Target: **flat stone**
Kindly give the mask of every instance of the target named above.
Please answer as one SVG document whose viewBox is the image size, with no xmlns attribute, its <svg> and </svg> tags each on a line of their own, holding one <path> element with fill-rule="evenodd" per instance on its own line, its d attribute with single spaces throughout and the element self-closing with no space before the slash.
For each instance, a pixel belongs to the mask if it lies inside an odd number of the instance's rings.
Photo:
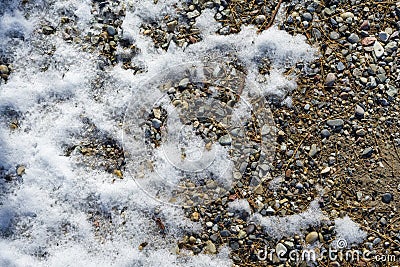
<svg viewBox="0 0 400 267">
<path fill-rule="evenodd" d="M 227 230 L 222 230 L 221 232 L 220 230 L 220 235 L 223 237 L 228 237 L 232 234 Z"/>
<path fill-rule="evenodd" d="M 381 41 L 386 43 L 387 42 L 389 38 L 389 34 L 385 32 L 380 32 L 378 35 L 379 40 L 381 40 Z"/>
<path fill-rule="evenodd" d="M 326 123 L 328 126 L 337 128 L 339 127 L 343 127 L 344 123 L 345 122 L 341 119 L 334 119 L 332 120 L 328 120 Z"/>
</svg>

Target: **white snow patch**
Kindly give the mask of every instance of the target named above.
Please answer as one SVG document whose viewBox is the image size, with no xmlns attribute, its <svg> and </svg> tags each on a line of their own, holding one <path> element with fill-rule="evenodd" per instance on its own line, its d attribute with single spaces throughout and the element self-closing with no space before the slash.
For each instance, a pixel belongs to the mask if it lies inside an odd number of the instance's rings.
<svg viewBox="0 0 400 267">
<path fill-rule="evenodd" d="M 352 220 L 349 216 L 344 216 L 346 217 L 335 219 L 335 228 L 337 239 L 341 239 L 346 241 L 348 245 L 358 244 L 362 242 L 366 237 L 367 236 L 366 232 L 363 231 L 357 223 Z"/>
</svg>

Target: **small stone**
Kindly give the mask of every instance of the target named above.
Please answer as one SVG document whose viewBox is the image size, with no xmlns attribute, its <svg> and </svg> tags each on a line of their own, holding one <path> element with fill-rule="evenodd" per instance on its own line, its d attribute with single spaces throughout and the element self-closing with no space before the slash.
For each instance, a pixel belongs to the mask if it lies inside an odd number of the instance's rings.
<svg viewBox="0 0 400 267">
<path fill-rule="evenodd" d="M 355 116 L 358 118 L 363 118 L 364 116 L 365 111 L 364 110 L 361 106 L 357 105 L 356 104 L 355 112 Z"/>
<path fill-rule="evenodd" d="M 207 223 L 206 221 L 206 225 L 208 228 L 212 228 L 213 227 L 213 223 L 209 221 Z"/>
<path fill-rule="evenodd" d="M 18 176 L 22 176 L 25 172 L 25 167 L 21 165 L 22 166 L 18 166 L 16 170 Z"/>
<path fill-rule="evenodd" d="M 159 129 L 161 127 L 162 123 L 161 121 L 157 119 L 153 119 L 152 121 L 152 125 L 155 129 Z"/>
<path fill-rule="evenodd" d="M 191 244 L 195 244 L 197 240 L 196 239 L 194 236 L 190 236 L 189 239 L 189 243 Z"/>
<path fill-rule="evenodd" d="M 351 12 L 345 12 L 340 15 L 341 17 L 341 18 L 345 19 L 350 18 L 354 18 L 354 14 Z"/>
<path fill-rule="evenodd" d="M 252 234 L 255 230 L 256 228 L 254 224 L 249 224 L 246 228 L 245 230 L 248 235 Z"/>
<path fill-rule="evenodd" d="M 311 157 L 311 158 L 315 156 L 317 152 L 317 148 L 316 144 L 312 144 L 311 147 L 310 151 L 309 152 L 309 157 Z"/>
<path fill-rule="evenodd" d="M 384 49 L 382 45 L 381 46 L 380 42 L 376 41 L 374 44 L 373 48 L 375 56 L 378 58 L 382 57 L 384 53 Z"/>
<path fill-rule="evenodd" d="M 222 230 L 221 232 L 220 230 L 220 235 L 223 237 L 228 237 L 232 234 L 227 230 Z"/>
<path fill-rule="evenodd" d="M 287 253 L 287 249 L 282 243 L 278 243 L 276 246 L 275 250 L 278 257 L 282 258 Z"/>
<path fill-rule="evenodd" d="M 325 81 L 325 85 L 329 87 L 333 86 L 336 80 L 336 75 L 333 73 L 328 73 L 326 78 Z"/>
<path fill-rule="evenodd" d="M 308 233 L 305 239 L 306 243 L 311 244 L 312 244 L 318 240 L 319 236 L 319 234 L 317 232 L 313 231 L 314 232 L 310 232 L 309 235 Z"/>
<path fill-rule="evenodd" d="M 366 131 L 363 129 L 359 129 L 356 131 L 356 135 L 361 136 L 365 136 L 366 135 Z"/>
<path fill-rule="evenodd" d="M 247 235 L 247 233 L 245 231 L 241 230 L 240 230 L 238 234 L 238 239 L 242 239 L 246 237 Z"/>
<path fill-rule="evenodd" d="M 219 140 L 218 140 L 221 145 L 226 146 L 231 144 L 232 140 L 230 136 L 231 135 L 226 134 L 228 135 L 224 135 L 219 138 Z"/>
<path fill-rule="evenodd" d="M 341 62 L 339 62 L 336 67 L 338 71 L 343 71 L 345 69 L 345 65 Z"/>
<path fill-rule="evenodd" d="M 200 214 L 197 212 L 193 212 L 191 216 L 191 220 L 194 221 L 199 221 L 200 218 Z"/>
<path fill-rule="evenodd" d="M 107 25 L 107 32 L 110 36 L 114 36 L 116 34 L 116 30 L 113 26 L 109 25 L 108 27 Z"/>
<path fill-rule="evenodd" d="M 307 21 L 311 21 L 313 18 L 312 14 L 311 14 L 307 12 L 306 12 L 302 14 L 303 20 Z"/>
<path fill-rule="evenodd" d="M 331 168 L 330 167 L 326 167 L 321 171 L 321 174 L 325 175 L 323 174 L 328 174 L 331 170 Z"/>
<path fill-rule="evenodd" d="M 206 243 L 205 251 L 211 254 L 216 254 L 217 252 L 216 246 L 215 245 L 211 240 L 207 240 Z"/>
<path fill-rule="evenodd" d="M 330 130 L 324 129 L 321 131 L 321 134 L 322 138 L 327 138 L 332 134 L 328 131 Z"/>
<path fill-rule="evenodd" d="M 42 29 L 43 34 L 48 35 L 53 34 L 55 32 L 55 28 L 54 28 L 51 26 L 44 26 Z"/>
<path fill-rule="evenodd" d="M 395 87 L 391 85 L 388 85 L 388 91 L 387 89 L 386 94 L 390 96 L 391 97 L 395 97 L 398 93 L 398 89 Z"/>
<path fill-rule="evenodd" d="M 368 46 L 374 44 L 376 40 L 376 38 L 371 36 L 367 37 L 366 37 L 361 40 L 361 44 L 364 46 Z"/>
<path fill-rule="evenodd" d="M 332 31 L 334 32 L 331 32 L 329 36 L 331 38 L 329 39 L 336 40 L 340 38 L 340 34 L 336 32 Z"/>
<path fill-rule="evenodd" d="M 353 33 L 352 33 L 347 39 L 349 42 L 353 44 L 359 42 L 360 39 L 357 34 Z"/>
<path fill-rule="evenodd" d="M 335 119 L 331 120 L 328 120 L 326 123 L 328 126 L 337 128 L 342 127 L 343 127 L 344 123 L 345 122 L 341 119 Z"/>
<path fill-rule="evenodd" d="M 112 173 L 120 178 L 124 177 L 123 176 L 123 174 L 121 170 L 116 169 L 113 171 L 114 172 Z"/>
<path fill-rule="evenodd" d="M 378 38 L 382 41 L 386 43 L 387 42 L 389 38 L 389 34 L 385 32 L 381 32 L 378 34 Z"/>
<path fill-rule="evenodd" d="M 197 17 L 200 15 L 200 12 L 196 10 L 195 10 L 191 12 L 189 12 L 187 13 L 187 17 L 190 19 Z"/>
<path fill-rule="evenodd" d="M 186 88 L 190 81 L 188 78 L 185 78 L 180 81 L 178 86 L 181 88 Z"/>
<path fill-rule="evenodd" d="M 167 30 L 170 32 L 174 32 L 178 23 L 176 20 L 174 20 L 167 23 Z"/>
<path fill-rule="evenodd" d="M 264 15 L 260 14 L 262 15 L 257 15 L 255 18 L 255 22 L 256 24 L 260 24 L 264 23 L 266 19 L 265 15 Z"/>
<path fill-rule="evenodd" d="M 364 149 L 362 153 L 362 157 L 367 158 L 371 157 L 373 153 L 373 151 L 374 151 L 372 147 L 368 147 Z"/>
<path fill-rule="evenodd" d="M 9 72 L 9 70 L 7 66 L 5 65 L 0 65 L 0 74 L 8 74 Z"/>
<path fill-rule="evenodd" d="M 361 25 L 360 28 L 362 30 L 368 30 L 370 29 L 370 25 L 369 20 L 364 20 Z"/>
<path fill-rule="evenodd" d="M 382 195 L 382 202 L 387 203 L 385 204 L 389 204 L 393 199 L 393 198 L 392 194 L 388 193 L 386 193 Z"/>
</svg>

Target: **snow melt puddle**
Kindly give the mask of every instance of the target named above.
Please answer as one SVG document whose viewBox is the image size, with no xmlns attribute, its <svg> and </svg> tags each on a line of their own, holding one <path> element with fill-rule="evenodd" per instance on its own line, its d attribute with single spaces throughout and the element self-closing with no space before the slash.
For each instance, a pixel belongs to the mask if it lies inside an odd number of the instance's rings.
<svg viewBox="0 0 400 267">
<path fill-rule="evenodd" d="M 57 25 L 62 15 L 72 14 L 83 37 L 90 31 L 92 22 L 91 1 L 61 0 L 57 1 L 43 0 L 31 5 L 27 16 L 16 8 L 19 1 L 7 1 L 1 4 L 0 33 L 1 57 L 11 58 L 13 69 L 7 82 L 0 84 L 0 158 L 2 175 L 0 205 L 0 266 L 7 266 L 223 266 L 231 266 L 228 248 L 222 247 L 216 255 L 200 254 L 188 257 L 184 251 L 177 255 L 176 242 L 183 234 L 199 231 L 200 225 L 186 219 L 181 208 L 166 204 L 173 197 L 170 193 L 186 173 L 197 173 L 199 178 L 212 174 L 223 190 L 232 184 L 236 156 L 229 157 L 227 149 L 214 140 L 209 150 L 203 149 L 207 144 L 182 122 L 186 114 L 172 104 L 161 84 L 179 82 L 191 72 L 192 82 L 201 83 L 207 75 L 203 71 L 212 65 L 213 74 L 223 67 L 220 58 L 233 57 L 246 68 L 246 74 L 231 74 L 242 79 L 243 84 L 237 105 L 229 111 L 233 113 L 232 121 L 223 121 L 225 114 L 210 113 L 225 124 L 229 134 L 236 126 L 240 131 L 252 112 L 261 114 L 257 119 L 270 119 L 268 112 L 253 112 L 265 94 L 275 94 L 283 97 L 297 85 L 283 74 L 284 70 L 299 61 L 311 61 L 315 51 L 309 47 L 301 36 L 293 37 L 274 28 L 259 34 L 252 27 L 244 27 L 238 35 L 218 36 L 214 32 L 218 24 L 213 20 L 214 10 L 206 10 L 196 21 L 202 33 L 202 41 L 182 49 L 171 43 L 167 52 L 155 49 L 151 40 L 140 34 L 140 26 L 144 21 L 158 20 L 164 13 L 174 13 L 173 2 L 161 1 L 155 6 L 152 1 L 122 1 L 128 8 L 122 25 L 124 37 L 133 41 L 141 52 L 133 59 L 145 67 L 145 72 L 135 75 L 118 65 L 101 72 L 98 68 L 98 53 L 82 49 L 84 45 L 67 42 L 58 33 L 43 37 L 39 31 L 44 21 Z M 82 153 L 82 141 L 105 138 L 110 145 L 110 150 L 123 148 L 125 161 L 124 178 L 114 182 L 115 175 L 105 171 L 101 162 L 82 164 L 83 156 L 74 150 L 66 153 L 65 147 L 79 144 Z M 155 148 L 145 142 L 143 124 L 153 107 L 160 107 L 168 113 L 168 135 L 163 137 L 163 144 Z M 269 75 L 258 75 L 257 63 L 266 56 L 272 61 L 272 68 Z M 179 160 L 177 148 L 185 150 L 185 160 Z M 17 166 L 25 166 L 21 177 L 15 173 Z M 218 105 L 211 101 L 200 105 L 207 107 Z M 18 128 L 10 131 L 10 123 L 18 123 Z M 155 222 L 162 219 L 165 231 Z M 144 243 L 148 244 L 142 251 L 138 248 Z M 220 87 L 218 77 L 212 81 Z M 150 159 L 153 167 L 145 167 Z M 291 219 L 279 222 L 292 223 Z M 162 197 L 156 196 L 160 190 Z M 213 86 L 208 88 L 212 94 Z"/>
</svg>

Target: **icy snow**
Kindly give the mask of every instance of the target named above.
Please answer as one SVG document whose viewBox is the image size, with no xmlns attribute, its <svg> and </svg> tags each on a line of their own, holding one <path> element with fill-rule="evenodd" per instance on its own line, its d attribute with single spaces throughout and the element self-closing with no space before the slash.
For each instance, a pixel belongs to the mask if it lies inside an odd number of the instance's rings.
<svg viewBox="0 0 400 267">
<path fill-rule="evenodd" d="M 6 172 L 13 173 L 19 164 L 26 166 L 26 175 L 8 184 L 2 182 L 0 198 L 0 266 L 231 266 L 228 248 L 220 248 L 217 255 L 182 256 L 170 252 L 185 231 L 198 231 L 200 226 L 185 218 L 181 209 L 156 201 L 132 179 L 142 162 L 128 157 L 126 177 L 113 183 L 110 174 L 78 164 L 74 157 L 65 157 L 62 145 L 77 142 L 83 128 L 82 117 L 89 117 L 99 129 L 123 144 L 126 151 L 140 153 L 143 145 L 137 137 L 143 134 L 138 126 L 143 119 L 137 111 L 142 107 L 150 107 L 164 96 L 157 87 L 171 75 L 182 76 L 189 65 L 197 64 L 200 70 L 207 56 L 223 56 L 233 52 L 248 70 L 243 100 L 249 99 L 255 94 L 263 95 L 271 93 L 283 96 L 296 86 L 292 77 L 283 76 L 284 68 L 289 67 L 299 61 L 308 61 L 314 58 L 314 50 L 305 43 L 305 38 L 301 36 L 292 36 L 274 27 L 258 35 L 253 27 L 244 27 L 237 35 L 223 36 L 213 34 L 218 24 L 211 18 L 214 11 L 208 10 L 198 18 L 197 24 L 203 31 L 203 40 L 184 49 L 172 45 L 168 51 L 162 51 L 154 48 L 151 40 L 139 33 L 139 25 L 145 21 L 157 20 L 165 14 L 174 14 L 174 6 L 178 1 L 159 1 L 155 6 L 152 1 L 121 1 L 129 7 L 122 26 L 124 36 L 132 39 L 142 52 L 135 59 L 146 67 L 146 72 L 133 76 L 131 72 L 117 66 L 104 72 L 97 72 L 96 67 L 97 54 L 81 51 L 79 47 L 68 43 L 56 35 L 52 35 L 48 42 L 57 48 L 49 62 L 33 39 L 44 18 L 53 23 L 59 21 L 60 12 L 64 9 L 71 9 L 77 17 L 77 25 L 84 32 L 89 31 L 91 20 L 91 1 L 71 0 L 42 1 L 31 10 L 29 18 L 25 18 L 18 10 L 6 9 L 0 19 L 0 46 L 5 47 L 12 52 L 14 70 L 6 84 L 0 84 L 0 109 L 13 108 L 21 114 L 21 128 L 11 132 L 3 114 L 0 120 L 0 161 Z M 164 183 L 176 184 L 177 174 L 166 162 L 165 151 L 169 152 L 168 145 L 175 145 L 172 139 L 154 152 L 156 170 L 165 177 L 145 169 L 143 186 Z M 259 218 L 264 226 L 272 229 L 274 224 L 279 223 L 290 233 L 298 229 L 292 224 L 298 220 L 302 226 L 315 222 L 320 215 L 319 209 L 313 208 L 304 214 L 266 220 Z M 215 159 L 208 169 L 230 184 L 229 173 L 233 167 L 226 156 L 227 152 L 217 143 L 210 152 Z M 90 216 L 93 212 L 113 221 L 103 231 L 111 236 L 101 241 L 95 231 Z M 265 77 L 266 83 L 256 81 L 256 67 L 259 60 L 267 55 L 273 63 L 273 72 Z M 117 119 L 126 110 L 132 120 L 131 136 L 121 135 L 122 130 Z M 165 238 L 160 234 L 153 217 L 157 209 L 167 229 Z M 103 91 L 95 91 L 90 87 L 100 75 L 106 79 Z M 15 30 L 24 36 L 25 40 L 15 47 L 15 37 L 9 33 Z M 236 113 L 244 120 L 247 113 L 243 106 Z M 150 243 L 142 252 L 137 249 L 142 242 Z M 234 202 L 231 206 L 249 208 L 245 203 Z M 44 63 L 50 65 L 46 71 L 40 70 Z M 189 164 L 180 168 L 199 168 Z M 306 220 L 308 216 L 316 219 Z"/>
</svg>

